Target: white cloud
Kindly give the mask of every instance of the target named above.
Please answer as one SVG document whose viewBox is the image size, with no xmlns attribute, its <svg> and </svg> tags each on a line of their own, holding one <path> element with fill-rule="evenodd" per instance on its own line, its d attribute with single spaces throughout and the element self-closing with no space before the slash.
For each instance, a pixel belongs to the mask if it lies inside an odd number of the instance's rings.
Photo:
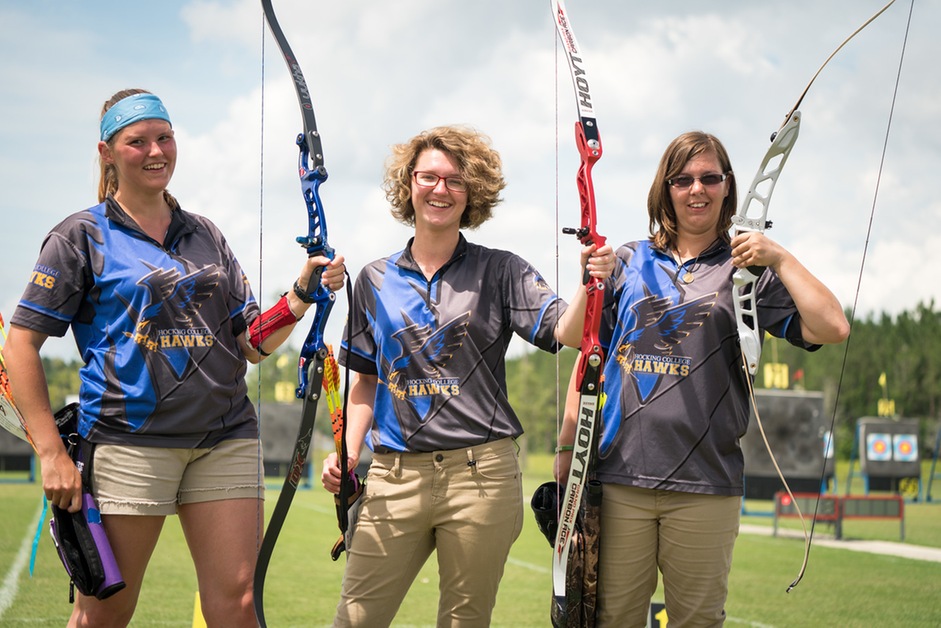
<svg viewBox="0 0 941 628">
<path fill-rule="evenodd" d="M 44 235 L 61 217 L 94 203 L 96 119 L 101 103 L 115 90 L 136 84 L 157 92 L 169 105 L 180 143 L 180 164 L 171 188 L 186 208 L 218 221 L 258 290 L 259 209 L 264 166 L 264 279 L 259 295 L 263 300 L 288 285 L 304 254 L 292 241 L 307 228 L 295 168 L 300 117 L 290 77 L 255 1 L 168 1 L 149 8 L 146 21 L 98 6 L 77 8 L 43 0 L 1 7 L 0 80 L 11 96 L 0 100 L 0 169 L 4 174 L 5 269 L 0 279 L 0 311 L 10 317 Z M 467 122 L 489 134 L 503 157 L 509 186 L 493 221 L 467 237 L 487 245 L 517 251 L 548 276 L 555 273 L 556 204 L 562 226 L 576 222 L 574 102 L 565 61 L 558 57 L 548 5 L 495 0 L 459 4 L 416 0 L 374 4 L 277 0 L 273 5 L 311 88 L 330 176 L 322 188 L 332 243 L 349 259 L 351 270 L 402 247 L 410 231 L 392 221 L 379 186 L 388 147 L 431 125 Z M 817 68 L 838 43 L 882 5 L 882 0 L 833 5 L 805 0 L 789 5 L 735 1 L 709 8 L 689 0 L 666 3 L 605 2 L 571 4 L 569 14 L 587 60 L 605 153 L 594 169 L 600 229 L 615 243 L 646 236 L 646 195 L 659 157 L 669 140 L 692 127 L 714 132 L 728 146 L 741 187 L 748 185 L 773 132 Z M 801 137 L 781 177 L 771 205 L 772 236 L 794 251 L 848 306 L 853 302 L 909 7 L 898 4 L 863 31 L 824 70 L 804 100 Z M 941 21 L 940 5 L 923 3 L 915 7 L 859 298 L 861 310 L 897 312 L 938 296 L 937 285 L 919 279 L 938 247 L 939 207 L 933 189 L 941 140 L 937 38 L 928 30 Z M 559 236 L 560 291 L 568 298 L 576 282 L 577 243 Z M 346 314 L 342 304 L 332 316 L 338 328 Z M 265 50 L 262 91 L 262 36 Z"/>
</svg>

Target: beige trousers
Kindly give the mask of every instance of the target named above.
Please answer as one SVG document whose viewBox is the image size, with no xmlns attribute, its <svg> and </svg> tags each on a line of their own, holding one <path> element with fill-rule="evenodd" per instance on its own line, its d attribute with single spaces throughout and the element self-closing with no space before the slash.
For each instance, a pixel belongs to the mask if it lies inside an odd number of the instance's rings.
<svg viewBox="0 0 941 628">
<path fill-rule="evenodd" d="M 370 467 L 358 522 L 353 535 L 334 626 L 379 628 L 390 625 L 411 584 L 431 553 L 436 551 L 440 581 L 437 626 L 488 627 L 510 547 L 521 532 L 523 511 L 521 477 L 516 446 L 511 438 L 464 449 L 415 454 L 376 454 Z"/>
<path fill-rule="evenodd" d="M 665 603 L 670 628 L 698 626 L 721 626 L 725 618 L 725 604 L 734 545 L 739 529 L 742 497 L 708 495 L 636 488 L 605 483 L 601 513 L 601 526 L 599 588 L 599 627 L 646 627 L 649 603 L 657 585 L 659 569 L 663 576 Z"/>
</svg>

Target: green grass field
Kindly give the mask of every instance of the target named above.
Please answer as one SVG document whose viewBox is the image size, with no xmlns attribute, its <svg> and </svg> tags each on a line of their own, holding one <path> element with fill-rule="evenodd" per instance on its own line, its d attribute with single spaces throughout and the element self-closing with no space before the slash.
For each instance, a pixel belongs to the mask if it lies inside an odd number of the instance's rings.
<svg viewBox="0 0 941 628">
<path fill-rule="evenodd" d="M 815 546 L 803 582 L 788 595 L 784 591 L 799 570 L 803 555 L 803 539 L 742 534 L 737 543 L 727 608 L 729 626 L 941 626 L 941 564 Z M 337 535 L 332 498 L 319 489 L 299 491 L 272 560 L 265 591 L 267 618 L 272 627 L 329 625 L 338 599 L 343 562 L 332 563 L 328 553 Z M 38 484 L 1 484 L 0 544 L 0 626 L 64 626 L 70 611 L 67 580 L 46 530 L 42 533 L 33 577 L 24 570 L 15 580 L 9 575 L 13 567 L 27 560 L 41 503 Z M 524 529 L 511 554 L 493 618 L 494 627 L 547 626 L 551 585 L 549 545 L 538 531 L 527 504 Z M 148 572 L 133 626 L 192 626 L 196 579 L 176 518 L 169 519 Z M 438 585 L 433 558 L 418 577 L 398 614 L 395 626 L 434 626 Z M 941 501 L 905 504 L 906 543 L 941 547 Z M 845 538 L 899 541 L 898 521 L 861 520 L 844 523 Z M 550 477 L 550 457 L 532 455 L 526 460 L 525 489 L 527 494 Z M 746 501 L 747 513 L 771 510 L 770 502 Z M 743 523 L 772 526 L 768 516 L 744 516 Z M 277 496 L 277 488 L 268 493 L 269 512 Z M 831 530 L 819 523 L 815 534 L 825 535 Z M 796 521 L 787 520 L 787 528 L 800 528 Z"/>
</svg>

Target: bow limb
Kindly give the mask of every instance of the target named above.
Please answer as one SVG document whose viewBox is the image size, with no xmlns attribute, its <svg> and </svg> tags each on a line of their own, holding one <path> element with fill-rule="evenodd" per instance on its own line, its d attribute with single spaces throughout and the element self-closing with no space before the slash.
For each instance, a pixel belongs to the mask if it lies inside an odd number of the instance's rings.
<svg viewBox="0 0 941 628">
<path fill-rule="evenodd" d="M 334 561 L 338 560 L 341 554 L 349 548 L 352 535 L 352 527 L 358 514 L 359 506 L 353 507 L 362 494 L 364 485 L 356 474 L 347 468 L 349 455 L 346 443 L 345 403 L 341 400 L 339 366 L 329 345 L 328 354 L 325 366 L 325 374 L 323 385 L 330 413 L 335 449 L 341 473 L 340 491 L 334 498 L 336 509 L 338 525 L 341 535 L 331 550 L 331 557 Z"/>
<path fill-rule="evenodd" d="M 825 67 L 847 43 L 889 8 L 896 0 L 891 0 L 841 42 L 821 65 L 806 86 L 785 119 L 780 129 L 771 136 L 772 143 L 765 155 L 739 211 L 732 218 L 732 229 L 736 232 L 762 232 L 773 225 L 767 218 L 771 195 L 785 163 L 797 140 L 801 118 L 798 108 L 812 85 Z M 806 523 L 792 492 L 777 462 L 763 427 L 754 394 L 752 378 L 755 374 L 760 361 L 762 332 L 758 324 L 756 301 L 756 285 L 764 267 L 750 267 L 736 270 L 732 277 L 733 291 L 733 303 L 742 354 L 742 361 L 752 407 L 763 441 L 782 484 L 795 505 L 802 528 L 805 541 L 804 557 L 798 574 L 785 591 L 790 592 L 802 579 L 808 565 L 814 527 L 808 535 Z M 814 521 L 817 508 L 815 504 Z"/>
<path fill-rule="evenodd" d="M 25 420 L 17 408 L 13 397 L 5 362 L 2 352 L 2 347 L 7 337 L 2 314 L 0 314 L 0 336 L 2 336 L 2 343 L 0 343 L 0 426 L 18 438 L 28 442 L 35 452 L 36 447 L 27 429 Z"/>
<path fill-rule="evenodd" d="M 594 585 L 598 574 L 578 571 L 582 578 L 573 578 L 569 565 L 569 557 L 576 531 L 576 519 L 584 506 L 583 498 L 589 494 L 600 501 L 600 484 L 593 481 L 593 469 L 597 446 L 597 415 L 601 405 L 604 356 L 599 335 L 604 295 L 604 281 L 591 277 L 587 270 L 582 274 L 587 299 L 576 381 L 579 398 L 572 463 L 564 490 L 553 556 L 553 593 L 552 620 L 554 625 L 594 625 Z M 602 155 L 602 144 L 593 108 L 588 77 L 582 53 L 570 25 L 562 0 L 551 0 L 553 18 L 572 78 L 579 118 L 575 125 L 576 142 L 581 160 L 577 178 L 582 223 L 578 229 L 563 229 L 565 233 L 576 235 L 583 245 L 604 246 L 606 239 L 597 232 L 596 207 L 592 179 L 592 168 Z M 577 544 L 582 551 L 598 544 L 583 537 Z M 597 531 L 597 525 L 584 525 L 582 532 Z"/>
<path fill-rule="evenodd" d="M 313 305 L 312 323 L 301 349 L 298 364 L 298 385 L 296 396 L 303 400 L 301 420 L 289 470 L 259 549 L 254 576 L 254 605 L 257 619 L 262 627 L 266 626 L 263 599 L 265 578 L 272 553 L 303 474 L 313 436 L 313 428 L 324 379 L 324 372 L 330 353 L 324 341 L 324 331 L 336 296 L 320 282 L 323 268 L 312 274 L 307 287 L 295 286 L 295 290 L 302 299 Z M 298 172 L 308 217 L 308 233 L 295 239 L 312 256 L 321 255 L 334 259 L 334 249 L 329 246 L 323 206 L 319 191 L 320 186 L 327 178 L 320 135 L 317 129 L 309 90 L 300 67 L 281 29 L 270 0 L 261 0 L 265 19 L 276 41 L 292 76 L 303 120 L 303 132 L 295 139 L 299 149 Z"/>
</svg>

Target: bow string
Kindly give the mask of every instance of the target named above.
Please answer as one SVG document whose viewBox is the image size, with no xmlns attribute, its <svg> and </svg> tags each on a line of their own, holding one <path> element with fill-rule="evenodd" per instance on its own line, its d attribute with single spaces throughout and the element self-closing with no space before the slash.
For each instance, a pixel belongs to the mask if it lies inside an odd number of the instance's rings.
<svg viewBox="0 0 941 628">
<path fill-rule="evenodd" d="M 570 550 L 576 528 L 576 519 L 583 500 L 586 484 L 590 479 L 597 447 L 597 414 L 601 407 L 604 358 L 599 332 L 604 301 L 604 282 L 591 277 L 586 268 L 582 278 L 587 300 L 576 378 L 576 387 L 579 393 L 576 434 L 571 465 L 563 496 L 553 557 L 553 622 L 573 615 L 567 607 L 566 585 Z M 581 218 L 580 227 L 563 229 L 564 233 L 576 236 L 583 245 L 605 245 L 606 239 L 597 232 L 597 217 L 591 169 L 602 156 L 602 145 L 593 105 L 584 57 L 573 32 L 562 0 L 550 0 L 554 22 L 570 71 L 576 98 L 578 120 L 575 124 L 576 143 L 580 157 L 577 179 Z"/>
<path fill-rule="evenodd" d="M 324 340 L 324 330 L 335 300 L 335 294 L 320 282 L 323 271 L 323 266 L 313 273 L 305 292 L 313 310 L 312 323 L 299 354 L 297 398 L 303 400 L 301 421 L 288 472 L 259 550 L 254 576 L 254 607 L 260 626 L 266 626 L 263 598 L 265 578 L 272 553 L 301 479 L 311 445 L 317 407 L 323 386 L 330 386 L 334 379 L 324 380 L 325 364 L 332 354 Z M 292 77 L 303 120 L 303 132 L 297 136 L 296 143 L 299 149 L 298 172 L 308 217 L 308 234 L 295 238 L 310 257 L 319 255 L 333 260 L 335 252 L 328 242 L 326 221 L 319 190 L 321 184 L 327 180 L 320 134 L 317 129 L 311 96 L 299 64 L 280 26 L 270 0 L 261 0 L 265 20 L 278 45 Z"/>
</svg>

